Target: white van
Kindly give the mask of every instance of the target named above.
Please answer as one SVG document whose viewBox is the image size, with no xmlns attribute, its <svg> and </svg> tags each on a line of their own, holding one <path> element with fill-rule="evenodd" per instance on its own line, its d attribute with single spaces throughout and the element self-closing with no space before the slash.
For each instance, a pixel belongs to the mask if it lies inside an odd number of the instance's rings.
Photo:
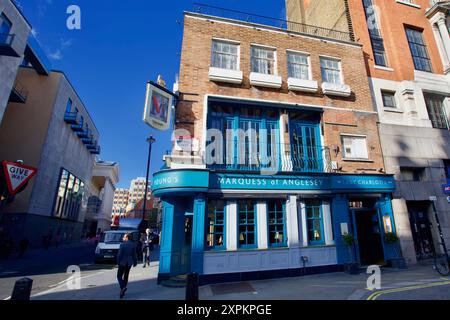
<svg viewBox="0 0 450 320">
<path fill-rule="evenodd" d="M 131 234 L 131 240 L 135 242 L 136 246 L 137 253 L 139 260 L 142 255 L 142 245 L 140 241 L 140 232 L 137 230 L 132 231 L 128 230 L 113 230 L 111 231 L 107 231 L 102 233 L 98 244 L 95 250 L 95 263 L 107 262 L 111 262 L 115 263 L 120 246 L 124 236 L 127 232 Z"/>
</svg>

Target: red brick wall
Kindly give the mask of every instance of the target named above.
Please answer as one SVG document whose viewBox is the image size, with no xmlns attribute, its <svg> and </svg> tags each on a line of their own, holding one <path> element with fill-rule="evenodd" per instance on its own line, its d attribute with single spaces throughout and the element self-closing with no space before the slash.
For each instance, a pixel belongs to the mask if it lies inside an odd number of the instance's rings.
<svg viewBox="0 0 450 320">
<path fill-rule="evenodd" d="M 379 6 L 379 21 L 384 43 L 389 67 L 394 69 L 394 72 L 380 70 L 374 68 L 374 60 L 362 0 L 349 0 L 349 7 L 355 35 L 355 40 L 362 44 L 367 58 L 367 72 L 370 77 L 386 79 L 395 81 L 414 80 L 414 66 L 405 31 L 405 25 L 409 25 L 423 30 L 423 35 L 431 61 L 433 73 L 443 74 L 443 68 L 442 63 L 431 26 L 425 15 L 426 9 L 430 7 L 429 0 L 414 0 L 415 3 L 421 6 L 420 8 L 412 7 L 404 4 L 398 3 L 394 0 L 373 0 L 374 5 Z"/>
<path fill-rule="evenodd" d="M 339 132 L 364 134 L 368 135 L 369 153 L 372 162 L 362 163 L 346 162 L 338 163 L 347 172 L 353 172 L 357 169 L 378 169 L 383 167 L 380 145 L 377 130 L 377 115 L 373 113 L 356 113 L 351 110 L 374 111 L 362 51 L 360 47 L 296 36 L 283 32 L 276 32 L 222 23 L 217 21 L 208 21 L 185 15 L 184 33 L 182 49 L 179 85 L 182 100 L 178 107 L 176 120 L 177 128 L 187 128 L 197 138 L 202 139 L 203 127 L 204 98 L 205 94 L 213 94 L 292 103 L 317 105 L 347 109 L 347 112 L 325 109 L 324 118 L 324 125 L 325 145 L 338 144 L 341 150 Z M 302 51 L 310 53 L 313 78 L 321 84 L 321 76 L 319 55 L 326 55 L 341 58 L 344 82 L 352 88 L 352 94 L 350 98 L 326 97 L 320 91 L 316 94 L 295 93 L 287 89 L 287 72 L 286 49 Z M 221 38 L 240 42 L 240 68 L 244 75 L 243 85 L 236 85 L 213 82 L 209 80 L 209 71 L 211 55 L 211 44 L 213 38 Z M 277 47 L 277 63 L 278 73 L 282 78 L 283 84 L 281 89 L 256 88 L 250 85 L 249 77 L 250 71 L 250 44 L 257 44 Z M 340 160 L 342 153 L 338 153 L 336 160 Z"/>
</svg>

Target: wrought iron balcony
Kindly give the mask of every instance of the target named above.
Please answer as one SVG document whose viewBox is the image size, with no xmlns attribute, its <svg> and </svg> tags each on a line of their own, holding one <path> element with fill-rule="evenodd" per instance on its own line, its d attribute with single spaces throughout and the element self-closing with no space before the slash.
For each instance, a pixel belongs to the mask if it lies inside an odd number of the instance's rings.
<svg viewBox="0 0 450 320">
<path fill-rule="evenodd" d="M 96 155 L 100 154 L 101 150 L 101 147 L 97 145 L 92 149 L 90 149 L 90 153 L 92 154 L 96 154 Z"/>
<path fill-rule="evenodd" d="M 64 121 L 69 124 L 78 124 L 78 114 L 75 112 L 66 112 L 64 115 Z"/>
<path fill-rule="evenodd" d="M 197 3 L 194 3 L 194 13 L 216 17 L 241 21 L 247 23 L 281 29 L 291 32 L 299 33 L 317 37 L 326 38 L 350 42 L 354 42 L 354 37 L 352 33 L 338 30 L 324 28 L 316 26 L 264 16 L 233 10 Z"/>
<path fill-rule="evenodd" d="M 15 36 L 14 34 L 0 34 L 0 55 L 7 56 L 18 57 L 20 56 L 13 47 L 12 44 L 14 40 Z"/>
<path fill-rule="evenodd" d="M 208 168 L 215 170 L 226 170 L 256 172 L 286 172 L 309 173 L 316 173 L 331 172 L 332 170 L 330 151 L 328 147 L 284 144 L 264 144 L 254 145 L 246 143 L 227 142 L 222 152 L 213 152 L 205 157 L 205 161 Z"/>
</svg>

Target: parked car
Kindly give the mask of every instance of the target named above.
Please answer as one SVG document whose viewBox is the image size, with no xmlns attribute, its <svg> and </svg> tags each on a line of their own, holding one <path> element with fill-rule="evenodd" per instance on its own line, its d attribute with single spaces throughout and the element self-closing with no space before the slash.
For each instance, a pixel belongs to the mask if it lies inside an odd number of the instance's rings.
<svg viewBox="0 0 450 320">
<path fill-rule="evenodd" d="M 108 231 L 102 233 L 98 244 L 95 250 L 95 263 L 108 262 L 115 263 L 120 246 L 124 236 L 127 233 L 131 233 L 131 241 L 134 241 L 136 243 L 136 247 L 138 259 L 142 259 L 142 245 L 140 241 L 140 232 L 137 230 L 133 231 L 125 230 L 114 230 Z"/>
</svg>

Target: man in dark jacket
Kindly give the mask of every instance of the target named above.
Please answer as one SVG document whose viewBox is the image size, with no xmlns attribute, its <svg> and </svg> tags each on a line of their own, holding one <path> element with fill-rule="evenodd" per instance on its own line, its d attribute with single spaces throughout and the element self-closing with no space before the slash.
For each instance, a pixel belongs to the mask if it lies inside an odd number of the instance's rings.
<svg viewBox="0 0 450 320">
<path fill-rule="evenodd" d="M 117 262 L 118 266 L 117 277 L 120 287 L 120 298 L 123 298 L 127 289 L 128 279 L 130 270 L 132 266 L 136 267 L 137 263 L 137 259 L 136 246 L 131 240 L 131 235 L 128 233 L 124 235 L 123 242 L 121 243 L 117 257 Z"/>
</svg>

